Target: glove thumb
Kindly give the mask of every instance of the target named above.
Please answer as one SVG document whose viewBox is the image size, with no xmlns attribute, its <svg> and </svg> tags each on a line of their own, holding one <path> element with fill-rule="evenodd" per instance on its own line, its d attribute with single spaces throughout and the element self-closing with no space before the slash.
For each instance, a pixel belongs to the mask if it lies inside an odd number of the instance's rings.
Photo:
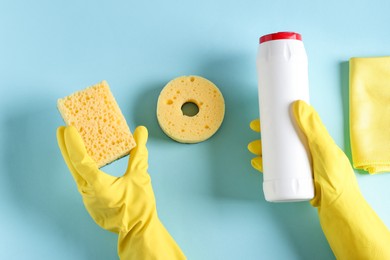
<svg viewBox="0 0 390 260">
<path fill-rule="evenodd" d="M 131 174 L 136 171 L 140 171 L 144 173 L 146 173 L 148 168 L 148 151 L 146 145 L 148 137 L 148 132 L 147 128 L 143 126 L 138 126 L 135 130 L 133 134 L 136 144 L 136 148 L 135 146 L 130 152 L 130 154 L 128 166 L 126 173 L 127 174 Z"/>
<path fill-rule="evenodd" d="M 315 180 L 316 195 L 312 202 L 313 205 L 317 205 L 320 203 L 321 197 L 331 195 L 331 197 L 336 197 L 344 191 L 346 187 L 357 187 L 357 182 L 352 168 L 348 158 L 344 153 L 337 145 L 329 134 L 322 122 L 317 112 L 309 105 L 305 102 L 300 100 L 293 103 L 293 114 L 302 132 L 306 135 L 312 158 L 314 178 Z"/>
</svg>

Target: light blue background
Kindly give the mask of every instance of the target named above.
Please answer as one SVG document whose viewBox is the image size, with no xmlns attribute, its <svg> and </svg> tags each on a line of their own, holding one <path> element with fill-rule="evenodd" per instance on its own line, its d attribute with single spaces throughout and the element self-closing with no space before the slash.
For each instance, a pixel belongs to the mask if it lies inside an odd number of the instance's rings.
<svg viewBox="0 0 390 260">
<path fill-rule="evenodd" d="M 246 145 L 258 136 L 247 127 L 250 121 L 258 116 L 257 83 L 255 60 L 259 36 L 270 32 L 291 30 L 302 33 L 309 59 L 311 102 L 318 111 L 333 138 L 350 157 L 348 125 L 348 58 L 355 56 L 375 56 L 390 55 L 390 1 L 254 1 L 208 0 L 186 1 L 171 0 L 161 1 L 24 1 L 0 1 L 0 245 L 0 259 L 117 259 L 116 235 L 98 227 L 85 210 L 72 178 L 60 154 L 55 137 L 56 128 L 64 124 L 56 108 L 56 100 L 104 79 L 108 82 L 132 130 L 139 124 L 149 128 L 150 171 L 156 196 L 160 218 L 189 259 L 335 259 L 320 228 L 316 211 L 309 203 L 273 204 L 265 202 L 262 192 L 262 177 L 250 167 L 251 154 L 247 150 Z M 155 113 L 159 92 L 168 81 L 178 76 L 191 74 L 207 77 L 220 88 L 226 100 L 226 115 L 222 126 L 215 136 L 203 143 L 188 145 L 176 143 L 163 134 L 157 123 Z M 385 223 L 390 227 L 390 174 L 372 176 L 356 172 L 362 192 Z M 123 159 L 103 169 L 116 176 L 125 171 L 127 160 Z"/>
</svg>

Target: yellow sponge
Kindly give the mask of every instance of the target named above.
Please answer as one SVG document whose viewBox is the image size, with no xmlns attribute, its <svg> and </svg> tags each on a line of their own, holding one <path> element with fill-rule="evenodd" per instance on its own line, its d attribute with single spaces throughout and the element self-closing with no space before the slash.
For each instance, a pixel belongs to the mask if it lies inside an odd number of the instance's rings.
<svg viewBox="0 0 390 260">
<path fill-rule="evenodd" d="M 170 81 L 162 90 L 158 99 L 157 108 L 157 119 L 162 130 L 172 139 L 182 143 L 196 143 L 204 141 L 214 135 L 221 125 L 225 114 L 225 105 L 223 95 L 214 83 L 202 77 L 191 75 L 189 76 L 181 76 Z M 187 115 L 183 107 L 190 103 L 198 109 L 196 114 Z"/>
<path fill-rule="evenodd" d="M 57 106 L 66 124 L 75 126 L 82 137 L 88 153 L 94 160 L 97 164 L 99 168 L 114 161 L 128 154 L 129 152 L 136 144 L 124 117 L 106 81 L 102 82 L 77 92 L 58 100 Z"/>
</svg>

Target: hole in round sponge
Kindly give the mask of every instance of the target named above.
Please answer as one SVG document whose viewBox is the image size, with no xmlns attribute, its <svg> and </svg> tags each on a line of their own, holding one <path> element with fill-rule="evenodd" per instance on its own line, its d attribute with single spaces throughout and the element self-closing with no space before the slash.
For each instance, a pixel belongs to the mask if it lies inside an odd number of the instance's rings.
<svg viewBox="0 0 390 260">
<path fill-rule="evenodd" d="M 187 116 L 192 117 L 198 114 L 199 110 L 199 109 L 198 105 L 193 102 L 189 101 L 183 104 L 181 108 L 183 115 Z"/>
</svg>

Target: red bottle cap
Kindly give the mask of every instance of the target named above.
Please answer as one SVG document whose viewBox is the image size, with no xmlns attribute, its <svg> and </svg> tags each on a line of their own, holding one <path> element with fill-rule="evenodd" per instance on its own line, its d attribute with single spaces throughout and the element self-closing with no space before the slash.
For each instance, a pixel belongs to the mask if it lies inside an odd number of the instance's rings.
<svg viewBox="0 0 390 260">
<path fill-rule="evenodd" d="M 269 34 L 267 35 L 261 36 L 259 40 L 260 44 L 264 42 L 275 40 L 289 39 L 298 40 L 302 41 L 302 38 L 300 34 L 299 33 L 291 32 L 278 32 L 276 33 Z"/>
</svg>

